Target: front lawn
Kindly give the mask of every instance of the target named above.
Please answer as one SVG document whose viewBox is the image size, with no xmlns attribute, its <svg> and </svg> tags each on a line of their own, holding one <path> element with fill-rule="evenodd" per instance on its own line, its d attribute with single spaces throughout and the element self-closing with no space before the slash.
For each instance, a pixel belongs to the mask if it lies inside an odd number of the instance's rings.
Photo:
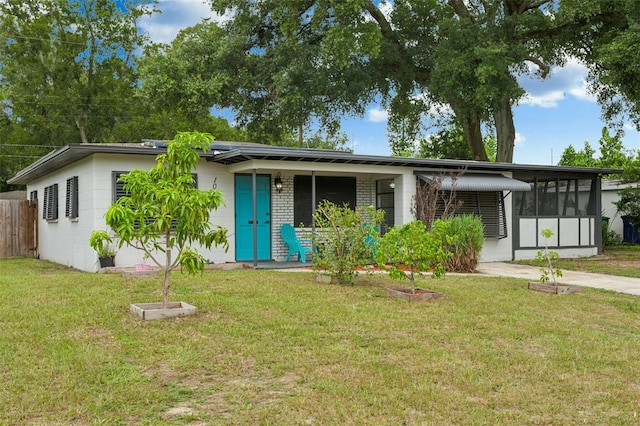
<svg viewBox="0 0 640 426">
<path fill-rule="evenodd" d="M 116 275 L 82 273 L 33 259 L 0 260 L 0 424 L 316 424 L 410 424 L 628 424 L 638 422 L 640 385 L 640 298 L 592 289 L 565 297 L 529 291 L 524 280 L 473 276 L 447 276 L 439 280 L 424 279 L 419 285 L 447 294 L 444 299 L 426 304 L 411 304 L 386 298 L 383 288 L 391 282 L 383 276 L 369 276 L 355 286 L 317 284 L 310 273 L 247 270 L 209 271 L 195 278 L 174 274 L 172 300 L 185 300 L 200 309 L 198 317 L 142 323 L 127 312 L 129 303 L 160 301 L 160 280 L 126 278 Z"/>
</svg>

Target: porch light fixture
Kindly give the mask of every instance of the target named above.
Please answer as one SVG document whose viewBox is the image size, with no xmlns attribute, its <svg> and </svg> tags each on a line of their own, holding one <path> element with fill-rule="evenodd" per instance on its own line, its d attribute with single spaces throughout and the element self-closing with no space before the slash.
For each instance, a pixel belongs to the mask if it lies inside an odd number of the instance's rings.
<svg viewBox="0 0 640 426">
<path fill-rule="evenodd" d="M 283 183 L 282 181 L 280 172 L 278 172 L 274 180 L 274 184 L 275 188 L 278 193 L 281 193 L 283 189 Z"/>
<path fill-rule="evenodd" d="M 392 180 L 389 184 L 389 186 L 391 189 L 395 189 L 395 182 L 393 181 Z"/>
</svg>

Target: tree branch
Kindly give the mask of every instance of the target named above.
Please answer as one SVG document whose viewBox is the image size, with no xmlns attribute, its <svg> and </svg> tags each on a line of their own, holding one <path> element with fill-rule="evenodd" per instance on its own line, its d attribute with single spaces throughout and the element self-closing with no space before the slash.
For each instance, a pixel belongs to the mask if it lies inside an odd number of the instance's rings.
<svg viewBox="0 0 640 426">
<path fill-rule="evenodd" d="M 396 35 L 393 30 L 390 24 L 384 15 L 377 6 L 374 5 L 372 1 L 367 1 L 365 4 L 365 9 L 379 25 L 381 32 L 387 39 L 392 41 L 397 44 L 399 44 Z"/>
<path fill-rule="evenodd" d="M 540 68 L 541 72 L 541 76 L 542 78 L 546 78 L 546 77 L 550 71 L 550 67 L 546 64 L 540 60 L 536 58 L 531 56 L 527 56 L 526 60 L 527 60 L 535 64 Z"/>
<path fill-rule="evenodd" d="M 370 0 L 365 3 L 364 8 L 378 24 L 380 31 L 384 38 L 393 43 L 397 47 L 399 55 L 401 59 L 401 63 L 392 64 L 399 67 L 408 66 L 414 69 L 416 77 L 415 78 L 416 82 L 423 85 L 427 85 L 431 75 L 430 70 L 416 67 L 412 59 L 406 52 L 405 45 L 401 43 L 391 25 L 379 8 Z"/>
<path fill-rule="evenodd" d="M 614 23 L 624 18 L 615 13 L 601 13 L 587 18 L 567 22 L 556 27 L 522 33 L 518 38 L 519 40 L 523 41 L 536 40 L 544 38 L 551 37 L 561 34 L 568 29 L 575 28 L 579 28 L 589 24 L 602 23 Z"/>
<path fill-rule="evenodd" d="M 452 7 L 454 11 L 459 17 L 473 21 L 474 17 L 469 10 L 465 5 L 463 0 L 448 0 L 448 4 Z"/>
<path fill-rule="evenodd" d="M 552 0 L 541 0 L 533 1 L 533 3 L 529 2 L 532 0 L 528 0 L 530 1 L 522 2 L 520 8 L 519 13 L 523 13 L 526 11 L 536 9 L 550 2 Z"/>
</svg>

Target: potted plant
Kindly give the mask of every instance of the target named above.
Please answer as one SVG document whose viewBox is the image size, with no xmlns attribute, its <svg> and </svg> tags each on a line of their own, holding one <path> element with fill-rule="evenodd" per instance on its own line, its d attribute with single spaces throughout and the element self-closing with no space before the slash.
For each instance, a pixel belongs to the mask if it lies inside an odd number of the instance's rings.
<svg viewBox="0 0 640 426">
<path fill-rule="evenodd" d="M 536 261 L 541 264 L 541 275 L 538 282 L 530 282 L 527 288 L 538 291 L 555 294 L 565 294 L 583 291 L 581 286 L 559 285 L 556 278 L 562 276 L 562 271 L 553 265 L 553 262 L 559 258 L 558 252 L 548 250 L 548 241 L 554 234 L 550 229 L 546 228 L 541 230 L 541 234 L 545 241 L 543 249 L 537 252 Z"/>
<path fill-rule="evenodd" d="M 95 250 L 98 255 L 101 268 L 115 266 L 115 257 L 116 251 L 113 245 L 113 240 L 107 232 L 103 230 L 94 230 L 91 235 L 89 241 L 90 246 Z"/>
<path fill-rule="evenodd" d="M 416 220 L 399 227 L 394 227 L 381 238 L 377 246 L 376 261 L 380 267 L 388 268 L 390 277 L 401 280 L 408 279 L 410 283 L 410 288 L 387 288 L 387 296 L 410 301 L 423 301 L 442 298 L 444 294 L 416 287 L 415 282 L 416 276 L 420 276 L 424 272 L 431 272 L 431 278 L 437 278 L 445 275 L 444 261 L 451 257 L 451 253 L 446 252 L 442 244 L 443 236 L 438 232 L 428 232 L 423 222 Z"/>
</svg>

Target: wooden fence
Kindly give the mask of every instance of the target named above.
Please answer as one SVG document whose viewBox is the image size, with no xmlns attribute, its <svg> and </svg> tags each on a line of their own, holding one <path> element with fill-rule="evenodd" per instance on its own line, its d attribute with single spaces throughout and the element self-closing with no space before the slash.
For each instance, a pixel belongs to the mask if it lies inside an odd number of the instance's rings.
<svg viewBox="0 0 640 426">
<path fill-rule="evenodd" d="M 0 258 L 19 256 L 37 256 L 37 231 L 38 215 L 37 202 L 32 202 L 28 200 L 0 200 Z"/>
</svg>

